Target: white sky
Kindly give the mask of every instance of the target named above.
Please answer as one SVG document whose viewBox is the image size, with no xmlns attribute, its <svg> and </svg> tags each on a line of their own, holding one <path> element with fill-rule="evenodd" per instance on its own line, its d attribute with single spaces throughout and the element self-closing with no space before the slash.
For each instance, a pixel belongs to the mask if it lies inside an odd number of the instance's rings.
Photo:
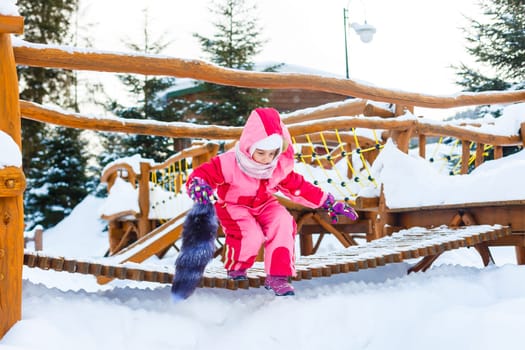
<svg viewBox="0 0 525 350">
<path fill-rule="evenodd" d="M 471 61 L 464 51 L 464 35 L 459 28 L 466 25 L 463 15 L 475 17 L 480 13 L 475 0 L 454 0 L 432 1 L 404 0 L 317 1 L 311 0 L 267 0 L 258 2 L 260 23 L 263 28 L 263 36 L 269 40 L 256 60 L 282 62 L 345 76 L 343 8 L 349 8 L 349 22 L 363 23 L 365 19 L 377 28 L 377 32 L 372 42 L 363 44 L 353 30 L 348 31 L 350 78 L 364 81 L 382 87 L 421 93 L 451 95 L 461 90 L 454 84 L 455 76 L 449 65 Z M 89 36 L 96 38 L 96 49 L 125 50 L 121 39 L 140 40 L 144 21 L 143 8 L 148 8 L 154 34 L 166 33 L 166 39 L 174 41 L 166 54 L 176 57 L 205 59 L 200 50 L 200 46 L 192 34 L 196 32 L 208 36 L 213 33 L 212 18 L 208 8 L 210 4 L 209 0 L 179 1 L 170 2 L 159 0 L 113 0 L 109 1 L 93 0 L 82 0 L 83 14 L 79 22 L 96 24 L 89 31 Z"/>
</svg>

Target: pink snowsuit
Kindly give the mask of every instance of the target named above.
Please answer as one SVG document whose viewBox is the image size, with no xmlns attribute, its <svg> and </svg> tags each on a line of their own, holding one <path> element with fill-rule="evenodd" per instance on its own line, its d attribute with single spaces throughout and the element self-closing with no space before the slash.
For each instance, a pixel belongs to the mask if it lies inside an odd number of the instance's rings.
<svg viewBox="0 0 525 350">
<path fill-rule="evenodd" d="M 287 209 L 280 204 L 273 194 L 279 191 L 293 201 L 312 208 L 321 207 L 328 195 L 293 171 L 294 155 L 290 134 L 281 120 L 278 112 L 271 108 L 258 108 L 250 114 L 240 138 L 237 151 L 251 158 L 250 147 L 256 142 L 274 134 L 280 135 L 283 139 L 283 151 L 277 155 L 277 164 L 270 177 L 261 179 L 250 176 L 240 167 L 235 148 L 213 158 L 195 169 L 188 178 L 187 185 L 195 178 L 200 178 L 206 181 L 216 192 L 218 199 L 215 206 L 219 221 L 225 234 L 225 269 L 230 270 L 244 270 L 250 268 L 254 263 L 261 245 L 265 248 L 264 253 L 265 271 L 267 275 L 288 276 L 295 276 L 294 256 L 296 225 L 295 221 Z"/>
</svg>

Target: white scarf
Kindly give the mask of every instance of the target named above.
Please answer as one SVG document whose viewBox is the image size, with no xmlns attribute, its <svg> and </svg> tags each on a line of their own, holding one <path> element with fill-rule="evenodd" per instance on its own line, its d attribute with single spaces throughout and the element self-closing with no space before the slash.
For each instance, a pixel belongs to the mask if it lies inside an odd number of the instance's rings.
<svg viewBox="0 0 525 350">
<path fill-rule="evenodd" d="M 271 177 L 277 165 L 279 155 L 277 155 L 271 163 L 267 164 L 262 164 L 255 161 L 240 150 L 238 142 L 235 149 L 237 163 L 242 171 L 247 175 L 254 178 L 259 179 L 267 179 Z"/>
</svg>

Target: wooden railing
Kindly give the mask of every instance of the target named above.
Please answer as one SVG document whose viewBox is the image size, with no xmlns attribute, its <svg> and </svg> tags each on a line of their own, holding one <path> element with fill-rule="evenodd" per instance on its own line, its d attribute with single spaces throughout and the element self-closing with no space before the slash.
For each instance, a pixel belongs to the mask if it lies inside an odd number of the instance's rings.
<svg viewBox="0 0 525 350">
<path fill-rule="evenodd" d="M 251 88 L 288 89 L 293 88 L 329 92 L 374 101 L 395 104 L 391 111 L 361 100 L 356 100 L 343 104 L 284 116 L 292 134 L 296 136 L 332 129 L 369 128 L 387 130 L 388 136 L 394 138 L 402 150 L 407 150 L 409 141 L 414 135 L 423 139 L 425 135 L 440 134 L 453 136 L 483 144 L 496 144 L 503 145 L 524 143 L 520 137 L 512 137 L 497 139 L 492 136 L 452 126 L 443 127 L 426 124 L 417 120 L 383 119 L 398 115 L 417 107 L 444 108 L 525 101 L 525 91 L 501 92 L 467 93 L 450 96 L 436 96 L 385 89 L 364 84 L 352 80 L 305 74 L 251 72 L 222 68 L 204 61 L 181 59 L 161 56 L 105 52 L 73 48 L 65 48 L 29 43 L 17 39 L 12 46 L 11 33 L 19 34 L 23 32 L 23 17 L 0 16 L 0 130 L 5 132 L 21 147 L 21 117 L 62 126 L 84 129 L 176 137 L 234 140 L 238 138 L 242 129 L 233 127 L 203 126 L 181 123 L 150 123 L 140 120 L 92 118 L 85 115 L 52 109 L 27 101 L 20 101 L 16 65 L 107 72 L 144 74 L 192 78 L 212 83 Z M 0 186 L 0 279 L 0 338 L 21 318 L 21 290 L 23 255 L 23 206 L 22 195 L 25 185 L 23 173 L 17 168 L 12 176 L 8 176 L 5 188 Z M 383 118 L 361 118 L 351 117 L 359 114 L 376 115 Z M 315 123 L 301 123 L 309 118 L 320 119 Z M 10 170 L 1 169 L 0 174 L 5 177 Z"/>
<path fill-rule="evenodd" d="M 134 188 L 138 188 L 138 198 L 139 212 L 132 212 L 128 211 L 101 216 L 109 222 L 109 252 L 111 256 L 127 246 L 127 242 L 143 237 L 157 226 L 149 217 L 150 212 L 152 181 L 154 187 L 158 185 L 152 180 L 160 178 L 163 189 L 171 192 L 175 196 L 182 192 L 182 187 L 186 180 L 188 167 L 195 167 L 207 161 L 217 153 L 219 146 L 216 142 L 215 143 L 197 144 L 174 155 L 162 163 L 153 165 L 148 162 L 140 162 L 140 172 L 136 173 L 130 164 L 123 162 L 114 164 L 108 167 L 101 176 L 101 183 L 107 183 L 110 192 L 118 176 L 131 184 Z M 123 217 L 133 217 L 129 220 L 119 220 Z"/>
</svg>

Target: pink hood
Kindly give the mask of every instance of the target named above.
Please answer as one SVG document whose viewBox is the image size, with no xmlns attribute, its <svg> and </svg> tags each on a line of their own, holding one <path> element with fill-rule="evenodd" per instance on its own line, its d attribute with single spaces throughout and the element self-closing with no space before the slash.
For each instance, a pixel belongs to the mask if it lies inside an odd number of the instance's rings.
<svg viewBox="0 0 525 350">
<path fill-rule="evenodd" d="M 255 143 L 271 135 L 276 134 L 280 135 L 283 139 L 282 155 L 286 154 L 286 157 L 291 157 L 293 160 L 293 150 L 291 146 L 291 137 L 286 127 L 282 122 L 278 111 L 272 108 L 256 108 L 250 115 L 245 125 L 239 141 L 239 148 L 247 157 L 251 158 L 250 147 Z"/>
</svg>

